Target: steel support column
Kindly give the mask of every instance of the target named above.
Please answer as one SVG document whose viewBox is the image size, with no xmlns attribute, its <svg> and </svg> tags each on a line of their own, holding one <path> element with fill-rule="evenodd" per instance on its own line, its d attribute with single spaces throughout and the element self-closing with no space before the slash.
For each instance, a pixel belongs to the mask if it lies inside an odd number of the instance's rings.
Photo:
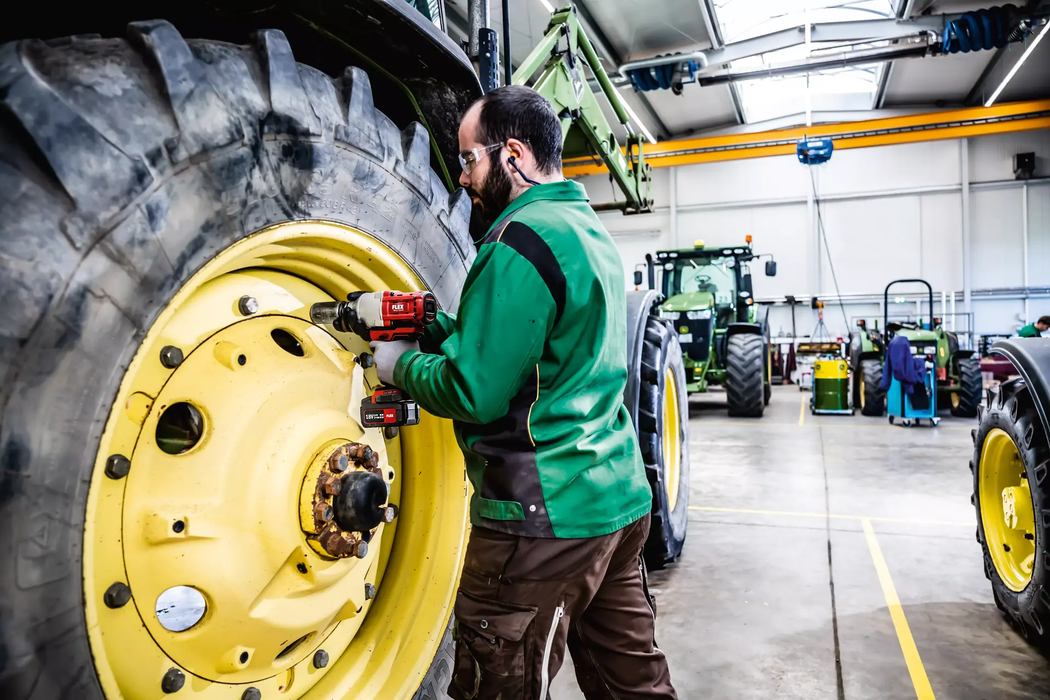
<svg viewBox="0 0 1050 700">
<path fill-rule="evenodd" d="M 960 141 L 961 210 L 962 222 L 962 264 L 964 312 L 968 314 L 972 312 L 971 294 L 972 290 L 971 267 L 971 232 L 970 209 L 970 183 L 969 160 L 969 139 L 963 137 Z"/>
</svg>

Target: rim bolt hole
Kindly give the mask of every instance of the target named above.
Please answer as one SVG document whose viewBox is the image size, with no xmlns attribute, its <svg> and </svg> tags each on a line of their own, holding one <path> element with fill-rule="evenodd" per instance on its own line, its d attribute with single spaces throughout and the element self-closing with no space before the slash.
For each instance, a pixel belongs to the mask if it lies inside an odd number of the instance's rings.
<svg viewBox="0 0 1050 700">
<path fill-rule="evenodd" d="M 246 356 L 242 354 L 240 354 L 237 359 L 238 365 L 243 366 L 246 364 L 247 360 Z"/>
<path fill-rule="evenodd" d="M 307 567 L 304 563 L 301 563 L 297 564 L 297 570 L 302 574 L 306 574 L 308 571 Z"/>
<path fill-rule="evenodd" d="M 242 651 L 239 657 L 239 661 L 242 665 L 247 663 L 249 659 L 249 655 L 247 651 Z"/>
<path fill-rule="evenodd" d="M 176 533 L 182 533 L 185 529 L 185 521 L 181 520 L 176 520 L 172 526 L 172 530 Z"/>
</svg>

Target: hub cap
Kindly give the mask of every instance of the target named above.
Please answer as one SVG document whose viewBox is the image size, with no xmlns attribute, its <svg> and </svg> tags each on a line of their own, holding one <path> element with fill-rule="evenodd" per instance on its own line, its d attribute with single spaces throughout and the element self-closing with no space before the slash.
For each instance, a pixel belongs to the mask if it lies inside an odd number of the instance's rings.
<svg viewBox="0 0 1050 700">
<path fill-rule="evenodd" d="M 180 697 L 230 698 L 254 687 L 266 698 L 412 697 L 446 629 L 466 532 L 466 500 L 462 460 L 448 422 L 429 416 L 392 439 L 358 424 L 361 401 L 377 382 L 374 369 L 365 370 L 354 360 L 368 348 L 361 339 L 310 324 L 309 306 L 361 289 L 421 289 L 421 282 L 400 258 L 368 236 L 340 225 L 314 222 L 279 225 L 238 242 L 203 268 L 180 291 L 152 327 L 126 374 L 104 432 L 89 495 L 84 542 L 85 609 L 96 667 L 107 697 L 155 697 L 172 674 L 186 674 Z M 130 601 L 112 592 L 129 589 Z"/>
<path fill-rule="evenodd" d="M 1013 440 L 1003 429 L 995 428 L 988 433 L 981 451 L 979 470 L 979 490 L 981 518 L 988 550 L 999 577 L 1010 590 L 1017 592 L 1024 591 L 1031 579 L 1036 549 L 1033 504 L 1024 466 Z"/>
</svg>

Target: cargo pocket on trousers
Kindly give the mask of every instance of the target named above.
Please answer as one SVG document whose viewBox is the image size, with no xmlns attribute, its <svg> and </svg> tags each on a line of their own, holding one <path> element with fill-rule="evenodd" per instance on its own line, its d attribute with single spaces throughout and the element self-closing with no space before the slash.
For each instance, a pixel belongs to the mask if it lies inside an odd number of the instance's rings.
<svg viewBox="0 0 1050 700">
<path fill-rule="evenodd" d="M 520 698 L 524 696 L 526 671 L 526 655 L 529 629 L 539 608 L 480 599 L 461 590 L 457 595 L 455 607 L 456 627 L 456 649 L 455 666 L 450 691 L 459 691 L 452 696 L 467 700 L 503 697 Z"/>
</svg>

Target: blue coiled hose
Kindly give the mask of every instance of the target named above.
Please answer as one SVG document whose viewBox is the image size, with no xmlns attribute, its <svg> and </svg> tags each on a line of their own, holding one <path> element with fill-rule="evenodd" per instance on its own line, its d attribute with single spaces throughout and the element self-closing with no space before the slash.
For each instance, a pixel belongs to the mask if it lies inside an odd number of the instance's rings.
<svg viewBox="0 0 1050 700">
<path fill-rule="evenodd" d="M 968 52 L 1002 48 L 1012 41 L 1018 41 L 1024 37 L 1025 32 L 1019 30 L 1021 15 L 1020 10 L 1013 3 L 965 13 L 958 19 L 947 23 L 943 35 L 943 52 L 948 53 Z"/>
<path fill-rule="evenodd" d="M 675 82 L 676 69 L 680 66 L 684 67 L 681 77 L 687 76 L 690 81 L 694 79 L 699 66 L 694 62 L 684 62 L 631 70 L 627 72 L 632 85 L 636 91 L 649 91 L 663 89 L 671 89 Z"/>
</svg>

